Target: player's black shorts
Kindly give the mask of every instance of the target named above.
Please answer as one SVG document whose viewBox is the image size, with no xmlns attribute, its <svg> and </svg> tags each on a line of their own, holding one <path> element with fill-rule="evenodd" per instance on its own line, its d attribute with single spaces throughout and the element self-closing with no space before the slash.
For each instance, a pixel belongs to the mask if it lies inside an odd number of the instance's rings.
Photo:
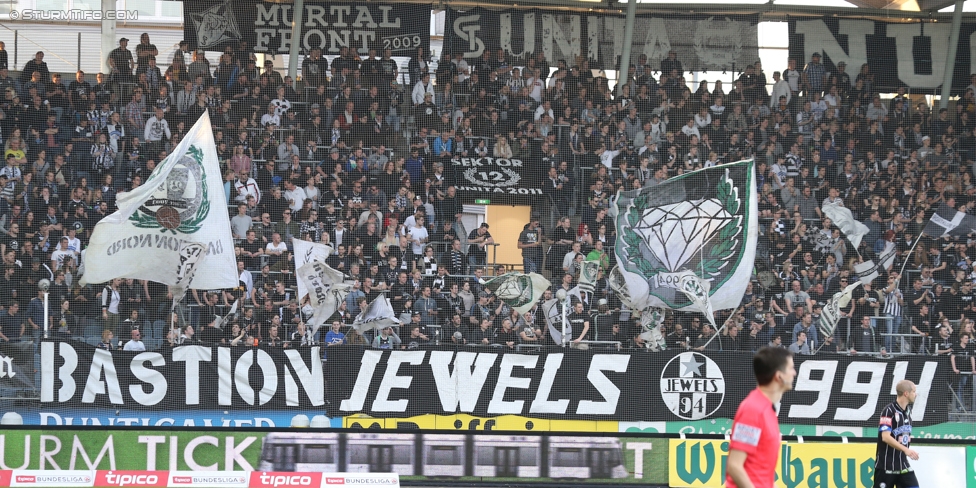
<svg viewBox="0 0 976 488">
<path fill-rule="evenodd" d="M 915 473 L 911 471 L 904 473 L 886 473 L 876 471 L 874 477 L 874 488 L 918 488 L 919 486 Z"/>
</svg>

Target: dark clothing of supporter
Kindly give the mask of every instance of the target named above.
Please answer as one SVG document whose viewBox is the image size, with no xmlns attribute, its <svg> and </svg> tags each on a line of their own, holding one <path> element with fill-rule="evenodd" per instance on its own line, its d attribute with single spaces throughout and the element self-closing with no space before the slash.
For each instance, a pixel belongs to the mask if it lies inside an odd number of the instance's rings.
<svg viewBox="0 0 976 488">
<path fill-rule="evenodd" d="M 584 313 L 574 312 L 568 315 L 567 319 L 570 325 L 570 331 L 571 336 L 568 340 L 576 340 L 585 328 L 585 323 L 590 321 L 590 317 Z M 595 328 L 591 326 L 588 332 L 583 338 L 583 340 L 591 340 L 595 330 Z"/>
</svg>

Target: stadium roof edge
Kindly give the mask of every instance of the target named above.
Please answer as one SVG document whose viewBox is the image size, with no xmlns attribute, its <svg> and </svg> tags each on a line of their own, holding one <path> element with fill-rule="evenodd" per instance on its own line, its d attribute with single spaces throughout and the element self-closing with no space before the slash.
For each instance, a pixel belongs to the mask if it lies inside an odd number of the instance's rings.
<svg viewBox="0 0 976 488">
<path fill-rule="evenodd" d="M 767 21 L 784 20 L 794 17 L 815 17 L 832 16 L 840 18 L 856 18 L 896 22 L 900 20 L 907 22 L 923 20 L 951 21 L 952 13 L 941 14 L 938 10 L 954 3 L 950 0 L 905 0 L 909 2 L 917 2 L 920 10 L 901 10 L 890 8 L 875 8 L 879 5 L 893 5 L 900 0 L 848 0 L 852 5 L 850 9 L 826 8 L 820 6 L 780 5 L 774 0 L 764 4 L 681 3 L 677 4 L 653 3 L 638 3 L 637 14 L 650 14 L 749 15 L 760 15 Z M 490 9 L 531 8 L 554 8 L 582 12 L 608 12 L 623 13 L 628 2 L 608 0 L 602 2 L 573 0 L 528 0 L 524 1 L 466 0 L 432 2 L 420 0 L 402 0 L 397 3 L 431 4 L 435 9 L 442 10 L 449 8 L 461 9 L 479 7 Z M 976 13 L 963 13 L 963 19 L 976 21 Z M 271 3 L 293 3 L 286 0 Z M 168 1 L 187 1 L 183 0 L 163 0 Z"/>
</svg>

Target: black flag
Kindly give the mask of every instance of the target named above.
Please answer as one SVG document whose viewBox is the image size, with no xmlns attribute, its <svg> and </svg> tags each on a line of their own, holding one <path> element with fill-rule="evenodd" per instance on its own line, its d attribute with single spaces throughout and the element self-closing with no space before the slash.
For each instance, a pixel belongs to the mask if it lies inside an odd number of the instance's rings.
<svg viewBox="0 0 976 488">
<path fill-rule="evenodd" d="M 930 221 L 925 227 L 923 231 L 925 234 L 933 238 L 937 238 L 947 235 L 958 237 L 964 236 L 976 232 L 976 216 L 975 216 L 953 209 L 943 202 L 932 216 Z"/>
</svg>

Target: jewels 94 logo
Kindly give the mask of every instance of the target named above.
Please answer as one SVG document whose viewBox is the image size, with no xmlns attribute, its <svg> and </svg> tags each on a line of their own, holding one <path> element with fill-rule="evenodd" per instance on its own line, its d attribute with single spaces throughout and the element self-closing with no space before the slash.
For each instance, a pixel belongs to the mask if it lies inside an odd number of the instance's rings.
<svg viewBox="0 0 976 488">
<path fill-rule="evenodd" d="M 722 371 L 714 361 L 702 354 L 688 351 L 680 354 L 672 358 L 663 369 L 660 382 L 662 399 L 667 407 L 678 417 L 689 420 L 698 420 L 707 418 L 716 412 L 722 405 L 725 393 L 725 380 Z"/>
</svg>

